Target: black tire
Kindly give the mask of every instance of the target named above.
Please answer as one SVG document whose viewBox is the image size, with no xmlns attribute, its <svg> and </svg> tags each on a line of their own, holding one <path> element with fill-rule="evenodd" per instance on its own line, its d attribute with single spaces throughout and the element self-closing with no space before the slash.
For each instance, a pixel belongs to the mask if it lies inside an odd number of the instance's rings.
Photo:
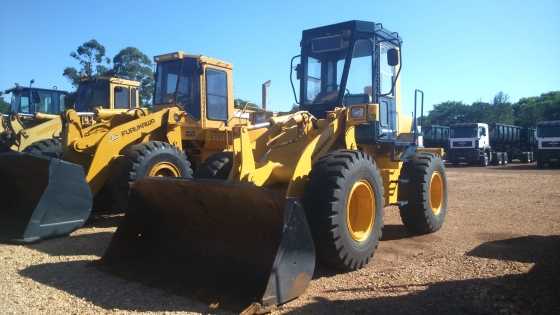
<svg viewBox="0 0 560 315">
<path fill-rule="evenodd" d="M 404 164 L 399 180 L 400 184 L 398 193 L 399 201 L 404 202 L 399 206 L 401 218 L 406 228 L 411 232 L 415 234 L 423 234 L 435 232 L 442 227 L 447 211 L 447 186 L 445 168 L 440 158 L 430 153 L 419 153 Z M 431 193 L 433 188 L 435 194 L 436 185 L 441 187 L 441 195 L 433 209 L 432 208 Z M 434 183 L 435 173 L 439 173 L 440 179 Z"/>
<path fill-rule="evenodd" d="M 509 162 L 510 162 L 507 152 L 504 152 L 502 156 L 503 156 L 503 165 L 507 165 L 508 163 Z"/>
<path fill-rule="evenodd" d="M 54 138 L 50 139 L 46 139 L 35 142 L 25 148 L 23 152 L 31 154 L 40 156 L 44 156 L 54 158 L 62 158 L 63 152 L 63 148 L 62 143 L 59 139 Z"/>
<path fill-rule="evenodd" d="M 539 169 L 543 169 L 544 167 L 544 161 L 538 157 L 537 158 L 537 168 Z"/>
<path fill-rule="evenodd" d="M 359 269 L 366 265 L 373 256 L 381 238 L 383 223 L 383 215 L 384 199 L 382 179 L 374 161 L 370 156 L 360 151 L 339 150 L 328 154 L 317 161 L 310 172 L 309 179 L 304 194 L 303 203 L 313 236 L 319 260 L 326 265 L 347 271 Z M 361 185 L 373 193 L 373 199 L 371 215 L 366 221 L 371 221 L 369 225 L 360 223 L 365 230 L 363 239 L 355 240 L 356 233 L 352 234 L 348 222 L 348 199 L 356 184 Z"/>
<path fill-rule="evenodd" d="M 128 196 L 131 183 L 142 178 L 147 177 L 156 165 L 163 163 L 167 163 L 174 168 L 177 173 L 175 177 L 188 178 L 192 178 L 192 173 L 191 165 L 185 153 L 179 150 L 174 146 L 168 143 L 159 141 L 152 141 L 147 143 L 143 143 L 131 146 L 124 151 L 122 159 L 117 159 L 112 166 L 112 173 L 117 175 L 113 177 L 115 180 L 109 181 L 103 191 L 99 193 L 110 194 L 111 203 L 111 210 L 126 212 L 128 209 Z M 107 200 L 106 195 L 105 198 L 98 198 Z"/>
<path fill-rule="evenodd" d="M 489 157 L 487 153 L 485 152 L 480 158 L 480 166 L 485 167 L 487 167 L 489 164 Z"/>
<path fill-rule="evenodd" d="M 163 172 L 161 176 L 171 175 L 168 177 L 192 178 L 193 172 L 191 168 L 191 164 L 187 158 L 186 154 L 178 149 L 174 146 L 168 143 L 159 141 L 151 141 L 151 142 L 134 145 L 124 152 L 124 155 L 129 162 L 128 179 L 129 182 L 133 182 L 144 177 L 150 176 L 150 172 L 152 172 L 154 167 L 160 163 L 168 163 L 174 167 L 177 174 L 173 174 L 172 172 Z"/>
<path fill-rule="evenodd" d="M 200 166 L 197 170 L 194 175 L 195 178 L 212 179 L 227 179 L 231 171 L 233 163 L 233 152 L 221 152 L 212 155 L 207 158 Z"/>
</svg>

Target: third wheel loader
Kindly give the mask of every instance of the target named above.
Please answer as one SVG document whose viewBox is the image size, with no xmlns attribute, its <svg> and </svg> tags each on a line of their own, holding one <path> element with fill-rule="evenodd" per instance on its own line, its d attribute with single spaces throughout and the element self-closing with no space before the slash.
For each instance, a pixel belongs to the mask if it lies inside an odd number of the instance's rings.
<svg viewBox="0 0 560 315">
<path fill-rule="evenodd" d="M 401 67 L 401 37 L 378 24 L 361 21 L 350 21 L 302 31 L 300 63 L 295 69 L 299 80 L 299 112 L 270 119 L 266 124 L 232 127 L 232 150 L 208 157 L 201 167 L 204 171 L 195 179 L 166 178 L 145 178 L 135 182 L 131 188 L 129 209 L 102 259 L 104 265 L 119 272 L 137 270 L 142 278 L 154 273 L 156 279 L 175 282 L 201 299 L 211 301 L 225 307 L 253 310 L 290 301 L 303 293 L 312 277 L 316 262 L 345 271 L 361 269 L 372 259 L 381 238 L 384 206 L 398 206 L 404 226 L 413 233 L 431 233 L 441 228 L 447 212 L 447 183 L 441 150 L 418 147 L 412 119 L 404 116 L 400 108 L 399 76 Z"/>
<path fill-rule="evenodd" d="M 140 85 L 139 82 L 116 77 L 100 77 L 98 78 L 81 80 L 76 91 L 73 104 L 67 104 L 72 101 L 66 91 L 17 86 L 5 92 L 12 94 L 10 109 L 11 113 L 2 121 L 3 126 L 0 130 L 0 151 L 15 151 L 41 154 L 49 156 L 59 157 L 62 153 L 62 148 L 60 139 L 63 126 L 61 115 L 69 107 L 73 107 L 79 114 L 82 126 L 92 125 L 94 118 L 94 110 L 116 113 L 138 106 L 139 102 L 138 89 Z"/>
</svg>

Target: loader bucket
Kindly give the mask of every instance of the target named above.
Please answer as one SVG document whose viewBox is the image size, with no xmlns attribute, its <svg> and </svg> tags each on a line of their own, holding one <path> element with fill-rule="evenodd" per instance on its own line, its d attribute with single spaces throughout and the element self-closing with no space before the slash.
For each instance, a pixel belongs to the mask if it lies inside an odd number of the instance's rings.
<svg viewBox="0 0 560 315">
<path fill-rule="evenodd" d="M 315 254 L 314 247 L 303 209 L 294 199 L 286 199 L 276 192 L 246 184 L 236 184 L 212 180 L 193 180 L 170 178 L 145 178 L 133 184 L 130 196 L 130 207 L 114 236 L 101 262 L 104 266 L 130 274 L 129 270 L 146 281 L 152 277 L 161 281 L 159 285 L 179 287 L 181 291 L 201 300 L 231 309 L 241 310 L 250 305 L 270 306 L 282 304 L 295 298 L 303 293 L 312 277 L 315 265 Z"/>
<path fill-rule="evenodd" d="M 24 153 L 14 153 L 0 153 L 0 241 L 28 243 L 51 237 L 66 235 L 83 225 L 90 214 L 92 202 L 92 196 L 81 166 L 56 159 L 36 156 Z"/>
</svg>

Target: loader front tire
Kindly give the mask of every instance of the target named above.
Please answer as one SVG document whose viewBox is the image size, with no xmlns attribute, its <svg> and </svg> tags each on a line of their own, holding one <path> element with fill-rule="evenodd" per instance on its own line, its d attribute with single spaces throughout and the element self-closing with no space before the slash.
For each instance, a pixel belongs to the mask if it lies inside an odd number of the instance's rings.
<svg viewBox="0 0 560 315">
<path fill-rule="evenodd" d="M 438 230 L 442 227 L 447 211 L 447 186 L 445 169 L 442 160 L 433 154 L 429 153 L 419 153 L 411 159 L 405 162 L 400 177 L 398 195 L 401 206 L 399 206 L 401 218 L 406 228 L 411 232 L 415 234 L 425 234 L 434 232 Z"/>
<path fill-rule="evenodd" d="M 62 144 L 60 140 L 55 138 L 50 139 L 46 139 L 35 142 L 25 148 L 23 152 L 35 155 L 44 156 L 54 158 L 62 158 L 63 153 L 63 149 Z"/>
<path fill-rule="evenodd" d="M 365 266 L 373 256 L 381 237 L 383 222 L 383 213 L 384 199 L 382 179 L 374 161 L 370 156 L 360 151 L 344 150 L 339 150 L 328 154 L 317 161 L 310 172 L 309 181 L 305 190 L 303 202 L 320 261 L 329 266 L 348 271 L 359 269 Z"/>
<path fill-rule="evenodd" d="M 126 212 L 128 209 L 128 198 L 130 186 L 133 182 L 142 178 L 151 176 L 158 177 L 173 177 L 192 178 L 192 173 L 191 165 L 184 152 L 180 151 L 174 146 L 168 143 L 159 141 L 153 141 L 149 142 L 133 145 L 126 149 L 123 153 L 124 157 L 116 160 L 112 170 L 116 174 L 114 181 L 109 181 L 104 189 L 101 193 L 109 193 L 111 199 L 110 204 L 113 211 L 119 211 Z"/>
<path fill-rule="evenodd" d="M 174 146 L 168 143 L 159 141 L 152 141 L 147 143 L 143 143 L 131 146 L 124 154 L 130 162 L 128 175 L 129 183 L 145 177 L 171 177 L 192 178 L 192 172 L 191 165 L 184 152 L 180 151 Z"/>
<path fill-rule="evenodd" d="M 233 152 L 219 152 L 208 157 L 200 166 L 195 173 L 194 177 L 204 179 L 220 179 L 224 180 L 228 178 L 233 164 Z"/>
</svg>

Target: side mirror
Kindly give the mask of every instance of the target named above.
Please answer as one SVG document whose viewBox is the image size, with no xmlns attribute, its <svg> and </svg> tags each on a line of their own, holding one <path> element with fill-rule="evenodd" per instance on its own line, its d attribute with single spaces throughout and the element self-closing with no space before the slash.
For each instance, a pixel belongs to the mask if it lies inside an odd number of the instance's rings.
<svg viewBox="0 0 560 315">
<path fill-rule="evenodd" d="M 388 65 L 391 66 L 397 66 L 399 63 L 399 52 L 396 48 L 392 48 L 387 51 L 387 57 Z"/>
<path fill-rule="evenodd" d="M 302 73 L 302 69 L 301 64 L 297 64 L 295 68 L 296 76 L 297 79 L 300 80 L 301 80 L 303 76 Z"/>
</svg>

